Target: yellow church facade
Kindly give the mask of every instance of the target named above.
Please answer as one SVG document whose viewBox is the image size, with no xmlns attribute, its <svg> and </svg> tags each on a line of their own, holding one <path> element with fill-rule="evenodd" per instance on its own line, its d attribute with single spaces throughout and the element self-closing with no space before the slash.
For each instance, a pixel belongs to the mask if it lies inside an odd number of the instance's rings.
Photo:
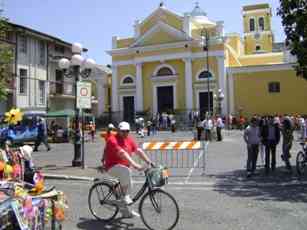
<svg viewBox="0 0 307 230">
<path fill-rule="evenodd" d="M 214 113 L 218 105 L 223 115 L 240 113 L 244 115 L 268 113 L 307 113 L 307 112 L 290 102 L 293 95 L 307 98 L 307 91 L 303 81 L 295 77 L 290 61 L 285 58 L 285 52 L 280 49 L 277 53 L 274 49 L 274 38 L 271 27 L 271 8 L 266 4 L 247 6 L 243 7 L 244 35 L 243 39 L 237 34 L 224 34 L 223 21 L 211 21 L 198 5 L 189 13 L 182 15 L 170 11 L 161 4 L 153 13 L 142 21 L 134 21 L 134 36 L 129 38 L 119 38 L 114 36 L 112 40 L 112 50 L 107 51 L 112 57 L 111 110 L 115 112 L 123 112 L 124 116 L 132 118 L 134 113 L 145 111 L 155 114 L 159 112 L 194 111 L 205 112 L 209 110 Z M 214 96 L 222 92 L 225 96 L 220 105 Z M 266 92 L 269 83 L 274 83 L 270 87 L 277 92 L 279 87 L 279 93 L 271 94 Z M 293 85 L 297 90 L 291 89 Z"/>
</svg>

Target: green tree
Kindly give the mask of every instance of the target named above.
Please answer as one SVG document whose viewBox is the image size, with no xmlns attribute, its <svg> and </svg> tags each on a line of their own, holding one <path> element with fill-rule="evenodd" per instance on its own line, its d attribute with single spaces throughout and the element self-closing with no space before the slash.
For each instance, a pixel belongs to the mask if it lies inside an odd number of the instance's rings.
<svg viewBox="0 0 307 230">
<path fill-rule="evenodd" d="M 295 67 L 298 76 L 300 76 L 307 80 L 307 0 L 280 0 L 280 7 L 278 10 L 278 15 L 280 15 L 282 19 L 282 22 L 286 36 L 286 45 L 291 49 L 291 54 L 296 56 L 298 61 Z"/>
<path fill-rule="evenodd" d="M 8 84 L 12 81 L 12 71 L 13 51 L 13 47 L 11 43 L 7 41 L 7 34 L 11 29 L 7 21 L 7 19 L 1 18 L 0 19 L 0 101 L 6 99 L 7 93 Z"/>
</svg>

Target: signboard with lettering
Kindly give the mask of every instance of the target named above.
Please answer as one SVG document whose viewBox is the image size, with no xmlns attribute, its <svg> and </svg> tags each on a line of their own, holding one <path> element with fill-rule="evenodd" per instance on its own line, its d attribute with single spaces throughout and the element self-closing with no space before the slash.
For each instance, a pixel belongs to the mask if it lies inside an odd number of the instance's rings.
<svg viewBox="0 0 307 230">
<path fill-rule="evenodd" d="M 77 82 L 77 108 L 82 109 L 91 109 L 91 83 L 87 82 L 84 82 L 81 81 Z"/>
</svg>

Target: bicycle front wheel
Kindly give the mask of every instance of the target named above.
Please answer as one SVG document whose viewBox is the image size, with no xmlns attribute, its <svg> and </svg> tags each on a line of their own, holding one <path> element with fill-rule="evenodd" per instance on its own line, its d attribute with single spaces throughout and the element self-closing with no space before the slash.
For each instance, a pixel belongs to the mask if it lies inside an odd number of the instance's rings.
<svg viewBox="0 0 307 230">
<path fill-rule="evenodd" d="M 298 174 L 300 175 L 304 175 L 306 167 L 306 162 L 307 164 L 305 154 L 301 151 L 299 152 L 298 153 L 296 159 L 296 169 Z"/>
<path fill-rule="evenodd" d="M 96 219 L 104 221 L 111 221 L 117 214 L 119 210 L 118 206 L 114 204 L 114 201 L 116 201 L 116 197 L 112 188 L 109 184 L 101 182 L 102 183 L 95 183 L 90 189 L 88 197 L 88 201 L 89 209 L 91 213 Z"/>
<path fill-rule="evenodd" d="M 160 189 L 156 189 L 151 191 L 144 195 L 141 201 L 139 206 L 139 210 L 143 223 L 151 230 L 169 230 L 173 229 L 176 225 L 179 219 L 179 208 L 177 203 L 173 196 L 166 192 Z"/>
</svg>

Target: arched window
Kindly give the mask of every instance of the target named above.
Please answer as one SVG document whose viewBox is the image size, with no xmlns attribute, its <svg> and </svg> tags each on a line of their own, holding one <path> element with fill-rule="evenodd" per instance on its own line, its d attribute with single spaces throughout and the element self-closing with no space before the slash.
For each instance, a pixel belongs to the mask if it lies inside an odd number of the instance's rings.
<svg viewBox="0 0 307 230">
<path fill-rule="evenodd" d="M 249 23 L 250 32 L 256 31 L 255 30 L 255 19 L 254 18 L 250 18 Z"/>
<path fill-rule="evenodd" d="M 261 50 L 261 46 L 260 45 L 256 45 L 256 51 L 260 51 Z"/>
<path fill-rule="evenodd" d="M 206 69 L 205 71 L 203 71 L 198 75 L 198 79 L 200 80 L 210 78 L 212 78 L 212 73 L 207 71 Z"/>
<path fill-rule="evenodd" d="M 125 78 L 124 77 L 123 84 L 133 84 L 134 82 L 133 78 L 129 76 Z"/>
<path fill-rule="evenodd" d="M 264 18 L 262 17 L 260 17 L 258 21 L 259 29 L 260 31 L 264 31 L 265 27 L 264 29 Z"/>
<path fill-rule="evenodd" d="M 173 75 L 173 72 L 170 68 L 166 67 L 162 67 L 162 68 L 158 70 L 157 75 L 158 76 L 169 76 Z"/>
<path fill-rule="evenodd" d="M 128 86 L 135 85 L 135 80 L 134 76 L 130 75 L 126 75 L 126 76 L 122 78 L 120 84 L 123 86 Z"/>
</svg>

